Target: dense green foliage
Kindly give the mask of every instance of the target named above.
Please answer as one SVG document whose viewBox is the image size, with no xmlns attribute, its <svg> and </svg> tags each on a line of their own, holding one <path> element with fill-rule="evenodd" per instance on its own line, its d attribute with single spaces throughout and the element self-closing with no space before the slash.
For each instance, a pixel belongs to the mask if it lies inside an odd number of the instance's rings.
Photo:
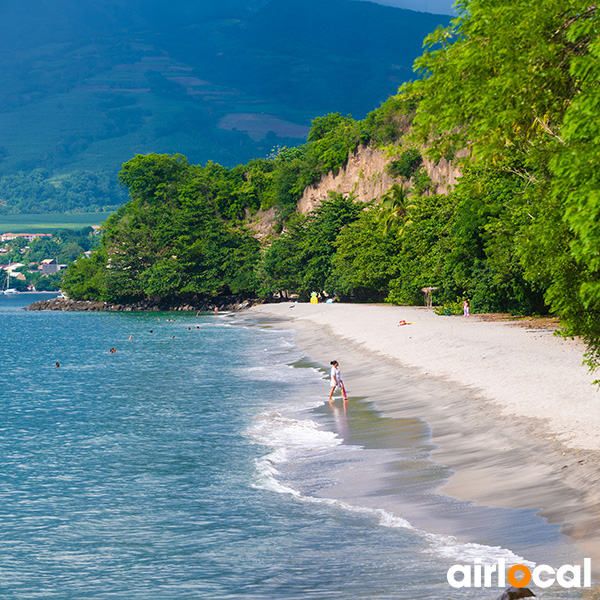
<svg viewBox="0 0 600 600">
<path fill-rule="evenodd" d="M 469 173 L 454 192 L 465 212 L 472 215 L 468 223 L 461 217 L 468 245 L 452 250 L 485 254 L 490 258 L 482 264 L 481 276 L 485 282 L 490 268 L 498 295 L 524 307 L 532 300 L 523 301 L 531 289 L 542 292 L 551 309 L 562 318 L 566 333 L 582 335 L 589 344 L 591 365 L 597 363 L 600 346 L 600 228 L 600 199 L 597 173 L 600 57 L 600 18 L 597 7 L 584 0 L 500 0 L 494 1 L 472 0 L 459 2 L 459 16 L 448 29 L 439 29 L 426 40 L 428 49 L 416 65 L 426 77 L 400 90 L 407 101 L 418 102 L 414 128 L 421 143 L 430 144 L 433 156 L 453 156 L 457 149 L 470 148 L 465 167 Z"/>
<path fill-rule="evenodd" d="M 336 251 L 336 242 L 341 232 L 359 217 L 361 207 L 351 198 L 346 198 L 340 195 L 331 194 L 330 199 L 323 202 L 309 216 L 298 216 L 289 223 L 286 231 L 269 246 L 265 253 L 260 269 L 261 293 L 270 293 L 292 291 L 298 293 L 301 299 L 306 300 L 312 292 L 336 294 L 336 284 L 332 276 L 332 264 Z"/>
<path fill-rule="evenodd" d="M 223 180 L 212 176 L 214 169 L 218 174 L 222 168 L 213 165 L 194 167 L 182 156 L 149 155 L 137 157 L 125 164 L 120 174 L 120 180 L 130 191 L 131 201 L 112 215 L 104 225 L 103 248 L 91 259 L 81 259 L 69 267 L 63 281 L 64 290 L 74 298 L 132 301 L 146 297 L 181 298 L 203 295 L 212 296 L 224 293 L 247 293 L 256 287 L 253 268 L 259 253 L 259 243 L 241 227 L 235 228 L 220 218 L 217 208 Z"/>
<path fill-rule="evenodd" d="M 194 168 L 181 157 L 137 158 L 126 166 L 120 177 L 132 193 L 132 201 L 110 221 L 104 243 L 103 288 L 132 296 L 143 294 L 215 293 L 224 289 L 263 293 L 297 293 L 303 299 L 313 291 L 352 300 L 422 303 L 422 287 L 435 287 L 434 301 L 450 306 L 461 298 L 468 298 L 474 311 L 507 311 L 520 314 L 552 311 L 560 317 L 568 335 L 581 335 L 589 343 L 589 365 L 598 365 L 600 344 L 600 177 L 598 173 L 600 97 L 600 16 L 596 7 L 582 0 L 465 0 L 458 3 L 459 15 L 449 28 L 435 30 L 426 40 L 426 51 L 416 64 L 423 78 L 400 88 L 400 92 L 359 122 L 337 112 L 315 119 L 306 144 L 296 148 L 281 147 L 268 158 L 229 170 L 212 163 Z M 334 196 L 307 217 L 293 214 L 302 191 L 325 173 L 341 168 L 359 145 L 368 143 L 387 149 L 391 158 L 388 171 L 397 181 L 380 202 L 358 207 L 349 198 Z M 283 232 L 259 252 L 255 241 L 238 226 L 244 214 L 276 206 Z M 462 177 L 449 195 L 432 195 L 432 184 L 422 163 L 426 153 L 430 160 L 450 159 L 461 165 Z M 234 268 L 243 284 L 234 283 L 214 266 L 228 260 L 222 248 L 236 248 L 244 258 Z M 196 218 L 194 229 L 214 232 L 215 245 L 192 252 L 196 239 L 185 223 Z M 167 219 L 162 206 L 171 210 Z"/>
<path fill-rule="evenodd" d="M 416 173 L 422 162 L 422 158 L 420 152 L 414 147 L 403 152 L 398 159 L 391 161 L 386 168 L 389 174 L 394 177 L 401 177 L 408 180 Z"/>
</svg>

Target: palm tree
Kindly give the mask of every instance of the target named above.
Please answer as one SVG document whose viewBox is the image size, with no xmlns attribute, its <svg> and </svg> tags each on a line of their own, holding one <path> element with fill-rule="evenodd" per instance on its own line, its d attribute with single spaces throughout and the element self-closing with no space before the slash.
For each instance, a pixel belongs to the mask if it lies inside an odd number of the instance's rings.
<svg viewBox="0 0 600 600">
<path fill-rule="evenodd" d="M 388 191 L 381 197 L 380 211 L 377 219 L 384 224 L 384 235 L 388 234 L 391 229 L 402 229 L 407 223 L 406 218 L 412 205 L 408 204 L 409 196 L 409 190 L 405 190 L 402 185 L 398 183 L 394 183 Z"/>
</svg>

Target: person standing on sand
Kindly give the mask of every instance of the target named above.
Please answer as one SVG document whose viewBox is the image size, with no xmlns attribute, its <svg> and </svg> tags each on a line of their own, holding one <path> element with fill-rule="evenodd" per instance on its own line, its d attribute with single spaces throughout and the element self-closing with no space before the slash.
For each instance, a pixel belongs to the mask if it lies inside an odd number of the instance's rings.
<svg viewBox="0 0 600 600">
<path fill-rule="evenodd" d="M 464 300 L 463 305 L 463 313 L 465 317 L 469 316 L 469 304 L 467 300 Z"/>
<path fill-rule="evenodd" d="M 331 361 L 331 389 L 329 397 L 329 402 L 333 403 L 332 396 L 336 388 L 340 387 L 344 401 L 346 401 L 347 397 L 344 385 L 341 376 L 339 369 L 339 365 L 338 361 L 333 360 L 335 361 Z"/>
</svg>

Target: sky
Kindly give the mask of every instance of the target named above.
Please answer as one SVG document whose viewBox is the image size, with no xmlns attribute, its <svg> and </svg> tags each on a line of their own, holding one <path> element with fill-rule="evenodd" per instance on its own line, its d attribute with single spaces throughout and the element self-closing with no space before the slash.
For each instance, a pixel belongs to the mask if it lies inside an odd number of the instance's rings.
<svg viewBox="0 0 600 600">
<path fill-rule="evenodd" d="M 455 0 L 367 0 L 378 4 L 408 9 L 416 11 L 433 13 L 438 14 L 443 14 L 454 15 L 456 14 L 452 7 Z"/>
</svg>

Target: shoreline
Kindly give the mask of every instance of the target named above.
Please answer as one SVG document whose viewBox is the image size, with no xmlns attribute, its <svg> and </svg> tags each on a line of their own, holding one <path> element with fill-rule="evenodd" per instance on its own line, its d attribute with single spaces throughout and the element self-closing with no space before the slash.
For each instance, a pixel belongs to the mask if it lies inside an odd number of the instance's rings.
<svg viewBox="0 0 600 600">
<path fill-rule="evenodd" d="M 73 300 L 60 295 L 50 299 L 36 301 L 23 308 L 28 311 L 59 311 L 82 312 L 146 312 L 169 311 L 195 312 L 199 311 L 212 313 L 215 308 L 221 311 L 237 311 L 246 309 L 256 304 L 258 300 L 232 296 L 224 296 L 207 299 L 177 300 L 144 300 L 130 304 L 112 303 L 103 301 Z"/>
<path fill-rule="evenodd" d="M 581 363 L 584 348 L 579 342 L 555 337 L 549 331 L 529 330 L 509 322 L 491 322 L 472 317 L 441 317 L 424 308 L 369 305 L 315 305 L 286 303 L 253 307 L 248 313 L 261 321 L 296 331 L 297 344 L 314 360 L 326 366 L 333 357 L 339 360 L 351 396 L 369 397 L 385 416 L 422 418 L 431 428 L 432 460 L 452 470 L 452 475 L 438 492 L 460 499 L 491 507 L 534 509 L 550 523 L 560 524 L 561 529 L 594 564 L 600 562 L 600 515 L 599 470 L 600 428 L 593 430 L 600 417 L 597 406 L 600 396 L 591 382 L 593 377 Z M 389 392 L 393 386 L 413 394 L 409 401 Z M 399 327 L 400 319 L 413 324 Z M 564 405 L 566 394 L 574 403 Z M 512 380 L 504 383 L 508 371 Z"/>
</svg>

